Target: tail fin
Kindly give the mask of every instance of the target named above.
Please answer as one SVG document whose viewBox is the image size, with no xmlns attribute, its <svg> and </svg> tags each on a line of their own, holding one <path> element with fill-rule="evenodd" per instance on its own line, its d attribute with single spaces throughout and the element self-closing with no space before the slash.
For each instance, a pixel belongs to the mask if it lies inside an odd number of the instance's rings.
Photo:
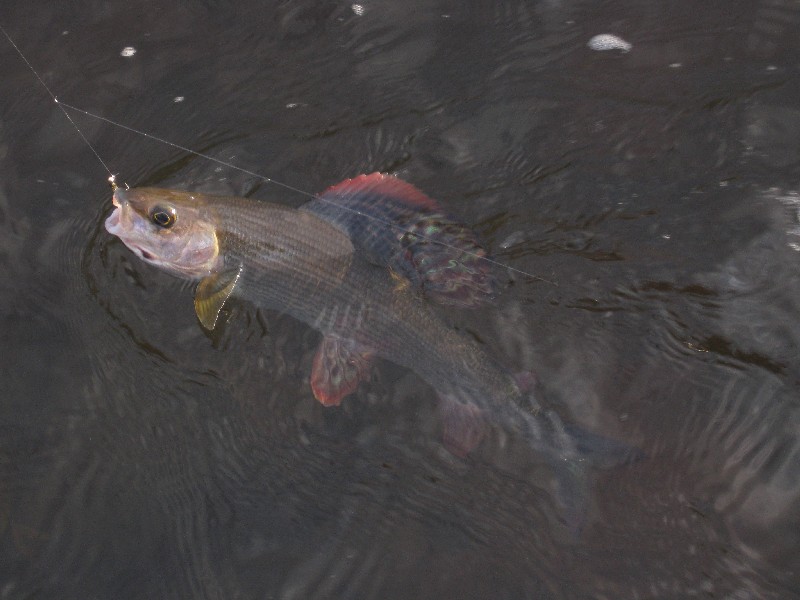
<svg viewBox="0 0 800 600">
<path fill-rule="evenodd" d="M 564 432 L 572 439 L 577 455 L 588 461 L 593 467 L 608 469 L 622 466 L 636 462 L 644 458 L 646 454 L 640 449 L 621 441 L 606 437 L 589 431 L 571 423 L 563 423 Z"/>
<path fill-rule="evenodd" d="M 456 392 L 439 393 L 445 447 L 454 455 L 464 457 L 479 445 L 487 432 L 487 419 L 494 421 L 502 428 L 519 434 L 525 444 L 540 456 L 552 472 L 556 485 L 555 495 L 563 522 L 574 535 L 578 534 L 584 525 L 590 499 L 592 470 L 597 468 L 608 469 L 632 463 L 645 457 L 643 452 L 634 446 L 586 430 L 574 424 L 564 423 L 555 411 L 543 409 L 535 399 L 536 378 L 532 373 L 524 372 L 514 377 L 521 394 L 516 400 L 494 404 L 491 409 L 483 410 L 478 405 L 460 398 L 470 395 Z"/>
<path fill-rule="evenodd" d="M 645 457 L 642 451 L 623 442 L 590 432 L 574 424 L 565 424 L 553 410 L 528 411 L 517 406 L 512 417 L 528 442 L 545 460 L 552 472 L 556 483 L 556 499 L 560 507 L 563 522 L 574 535 L 578 534 L 585 523 L 591 492 L 591 471 L 596 468 L 608 469 L 632 463 Z"/>
</svg>

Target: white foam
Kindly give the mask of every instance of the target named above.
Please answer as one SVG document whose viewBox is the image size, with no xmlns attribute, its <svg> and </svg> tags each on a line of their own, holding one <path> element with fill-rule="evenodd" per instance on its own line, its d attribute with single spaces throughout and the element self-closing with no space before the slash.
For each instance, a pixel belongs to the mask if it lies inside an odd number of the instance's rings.
<svg viewBox="0 0 800 600">
<path fill-rule="evenodd" d="M 627 52 L 632 49 L 632 44 L 617 36 L 612 34 L 600 34 L 592 37 L 587 44 L 590 49 L 597 51 L 619 50 L 623 52 Z"/>
</svg>

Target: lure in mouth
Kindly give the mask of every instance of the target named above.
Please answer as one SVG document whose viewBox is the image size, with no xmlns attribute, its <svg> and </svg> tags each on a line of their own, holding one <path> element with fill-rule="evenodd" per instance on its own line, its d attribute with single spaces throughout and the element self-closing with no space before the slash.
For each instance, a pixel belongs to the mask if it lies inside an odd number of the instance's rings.
<svg viewBox="0 0 800 600">
<path fill-rule="evenodd" d="M 115 188 L 112 197 L 112 203 L 114 209 L 105 222 L 105 228 L 109 233 L 118 237 L 122 238 L 121 234 L 124 230 L 121 221 L 123 206 L 128 204 L 124 194 L 125 190 L 119 188 Z"/>
</svg>

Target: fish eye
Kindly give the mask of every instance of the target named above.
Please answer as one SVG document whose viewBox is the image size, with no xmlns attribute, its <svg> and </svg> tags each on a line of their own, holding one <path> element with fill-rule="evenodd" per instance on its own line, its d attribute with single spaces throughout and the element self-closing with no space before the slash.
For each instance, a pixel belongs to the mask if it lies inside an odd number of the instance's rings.
<svg viewBox="0 0 800 600">
<path fill-rule="evenodd" d="M 169 228 L 175 223 L 177 216 L 175 209 L 172 207 L 165 207 L 157 206 L 151 211 L 150 216 L 152 222 L 162 228 Z"/>
</svg>

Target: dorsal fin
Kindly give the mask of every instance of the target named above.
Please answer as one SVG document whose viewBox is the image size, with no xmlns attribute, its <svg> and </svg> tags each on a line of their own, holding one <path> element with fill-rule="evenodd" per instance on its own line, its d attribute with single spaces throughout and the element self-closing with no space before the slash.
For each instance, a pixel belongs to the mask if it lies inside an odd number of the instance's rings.
<svg viewBox="0 0 800 600">
<path fill-rule="evenodd" d="M 345 180 L 328 188 L 319 196 L 324 199 L 336 197 L 344 197 L 357 195 L 366 196 L 374 195 L 378 200 L 388 197 L 397 202 L 405 203 L 411 206 L 422 207 L 431 210 L 440 210 L 439 205 L 435 201 L 411 184 L 391 175 L 376 172 L 369 174 L 363 174 L 353 178 Z"/>
<path fill-rule="evenodd" d="M 472 308 L 490 301 L 495 293 L 496 284 L 491 262 L 486 260 L 487 254 L 473 231 L 449 215 L 433 200 L 414 186 L 391 175 L 373 173 L 346 180 L 329 188 L 315 199 L 302 207 L 346 231 L 352 242 L 368 261 L 388 268 L 408 281 L 432 301 L 445 305 Z"/>
</svg>

